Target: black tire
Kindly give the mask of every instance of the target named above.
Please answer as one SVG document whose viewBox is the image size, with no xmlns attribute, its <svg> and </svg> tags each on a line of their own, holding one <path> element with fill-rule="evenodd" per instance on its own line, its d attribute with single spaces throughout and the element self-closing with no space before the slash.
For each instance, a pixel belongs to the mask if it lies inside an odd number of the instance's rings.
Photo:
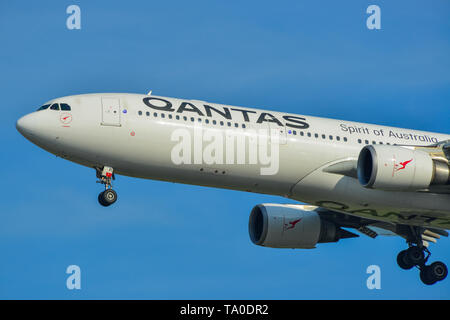
<svg viewBox="0 0 450 320">
<path fill-rule="evenodd" d="M 102 202 L 106 205 L 104 206 L 109 206 L 111 205 L 117 201 L 117 193 L 112 189 L 107 189 L 101 193 Z"/>
<path fill-rule="evenodd" d="M 103 192 L 101 192 L 98 196 L 98 200 L 99 204 L 105 207 L 106 207 L 109 205 L 105 203 L 103 199 Z"/>
<path fill-rule="evenodd" d="M 447 277 L 448 271 L 447 266 L 442 262 L 438 261 L 433 263 L 428 267 L 427 273 L 429 278 L 434 280 L 437 281 L 441 281 L 445 279 Z"/>
<path fill-rule="evenodd" d="M 403 270 L 408 270 L 414 267 L 414 263 L 413 265 L 407 258 L 407 250 L 402 250 L 397 256 L 397 262 L 400 268 L 405 269 Z"/>
<path fill-rule="evenodd" d="M 429 272 L 429 266 L 425 266 L 421 268 L 420 273 L 420 278 L 422 282 L 426 285 L 432 285 L 436 283 L 438 281 L 431 278 Z"/>
<path fill-rule="evenodd" d="M 406 250 L 406 261 L 414 265 L 424 265 L 425 261 L 425 256 L 424 251 L 420 248 L 416 246 L 412 246 Z"/>
</svg>

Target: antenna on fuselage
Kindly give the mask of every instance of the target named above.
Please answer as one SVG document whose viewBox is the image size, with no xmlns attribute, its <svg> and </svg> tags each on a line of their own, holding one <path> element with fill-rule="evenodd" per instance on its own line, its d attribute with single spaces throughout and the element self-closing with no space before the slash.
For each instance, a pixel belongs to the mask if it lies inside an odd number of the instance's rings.
<svg viewBox="0 0 450 320">
<path fill-rule="evenodd" d="M 151 95 L 152 94 L 152 90 L 150 90 L 147 94 L 147 95 Z"/>
</svg>

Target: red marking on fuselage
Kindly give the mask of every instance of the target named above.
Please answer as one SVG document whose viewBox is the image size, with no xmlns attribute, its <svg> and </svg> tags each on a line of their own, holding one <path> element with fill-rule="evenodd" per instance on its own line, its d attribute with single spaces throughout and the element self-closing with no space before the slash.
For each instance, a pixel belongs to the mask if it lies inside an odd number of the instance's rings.
<svg viewBox="0 0 450 320">
<path fill-rule="evenodd" d="M 67 124 L 66 125 L 71 123 L 72 121 L 72 115 L 67 113 L 64 113 L 60 115 L 60 120 L 63 124 Z"/>
</svg>

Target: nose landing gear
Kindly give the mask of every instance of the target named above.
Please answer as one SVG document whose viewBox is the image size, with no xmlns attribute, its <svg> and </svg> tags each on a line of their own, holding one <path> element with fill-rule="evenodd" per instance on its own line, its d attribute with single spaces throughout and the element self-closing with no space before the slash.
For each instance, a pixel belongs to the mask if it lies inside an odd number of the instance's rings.
<svg viewBox="0 0 450 320">
<path fill-rule="evenodd" d="M 106 189 L 105 191 L 101 192 L 98 196 L 98 202 L 103 206 L 107 207 L 116 202 L 117 198 L 117 193 L 112 189 Z"/>
<path fill-rule="evenodd" d="M 117 201 L 117 193 L 112 189 L 112 185 L 111 181 L 114 179 L 113 168 L 105 166 L 103 169 L 96 168 L 96 173 L 99 180 L 96 182 L 105 185 L 105 190 L 98 195 L 98 201 L 102 206 L 106 207 L 111 205 Z"/>
<path fill-rule="evenodd" d="M 417 227 L 411 227 L 411 232 L 408 240 L 409 248 L 400 252 L 397 257 L 397 262 L 400 268 L 407 270 L 416 267 L 420 270 L 420 278 L 423 283 L 427 285 L 432 285 L 439 281 L 443 280 L 447 277 L 448 271 L 447 267 L 444 263 L 439 261 L 435 262 L 430 265 L 426 265 L 426 264 L 432 253 L 423 245 L 422 234 L 422 230 Z"/>
</svg>

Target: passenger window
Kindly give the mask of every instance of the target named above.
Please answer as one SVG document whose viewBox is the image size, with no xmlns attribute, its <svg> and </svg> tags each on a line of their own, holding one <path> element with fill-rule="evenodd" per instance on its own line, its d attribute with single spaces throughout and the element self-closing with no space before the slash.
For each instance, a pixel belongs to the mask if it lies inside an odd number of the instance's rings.
<svg viewBox="0 0 450 320">
<path fill-rule="evenodd" d="M 154 116 L 155 117 L 157 117 L 157 113 L 155 111 Z"/>
<path fill-rule="evenodd" d="M 54 104 L 49 108 L 52 110 L 59 110 L 59 104 L 56 103 Z"/>
<path fill-rule="evenodd" d="M 46 104 L 48 105 L 44 105 L 40 107 L 37 111 L 44 110 L 48 108 L 49 108 L 50 104 Z"/>
<path fill-rule="evenodd" d="M 165 118 L 165 114 L 162 113 L 161 116 L 163 118 Z"/>
<path fill-rule="evenodd" d="M 150 116 L 150 112 L 147 111 L 146 114 L 146 116 Z"/>
<path fill-rule="evenodd" d="M 142 116 L 140 115 L 142 115 L 142 111 L 138 111 L 138 115 Z"/>
<path fill-rule="evenodd" d="M 234 124 L 237 129 L 238 127 L 238 123 L 236 123 Z"/>
<path fill-rule="evenodd" d="M 61 110 L 64 111 L 71 111 L 71 107 L 67 104 L 65 103 L 61 103 L 60 106 Z"/>
<path fill-rule="evenodd" d="M 344 137 L 343 139 L 346 143 L 348 141 L 347 137 Z"/>
</svg>

